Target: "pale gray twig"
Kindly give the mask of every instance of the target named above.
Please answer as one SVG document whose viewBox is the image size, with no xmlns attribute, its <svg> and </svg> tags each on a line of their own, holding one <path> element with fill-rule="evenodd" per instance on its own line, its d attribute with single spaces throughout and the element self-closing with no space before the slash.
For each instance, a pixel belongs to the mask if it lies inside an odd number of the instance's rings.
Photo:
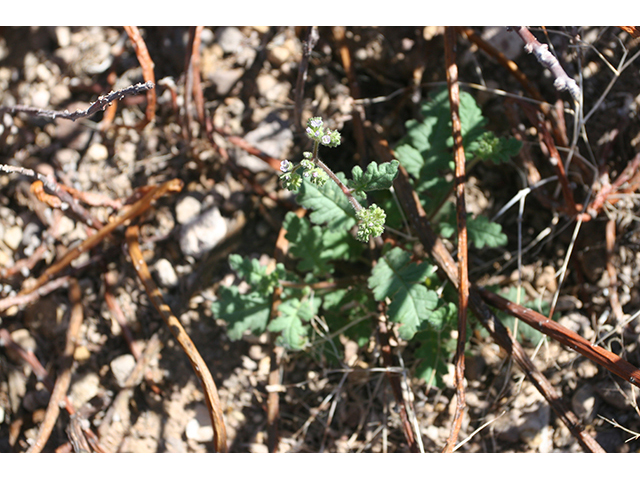
<svg viewBox="0 0 640 480">
<path fill-rule="evenodd" d="M 581 104 L 581 90 L 575 80 L 569 77 L 562 67 L 557 59 L 549 50 L 548 45 L 540 43 L 527 27 L 522 26 L 518 27 L 509 27 L 516 32 L 525 43 L 525 51 L 530 54 L 533 53 L 538 61 L 555 76 L 554 87 L 560 91 L 568 90 L 575 101 Z"/>
<path fill-rule="evenodd" d="M 140 93 L 155 88 L 155 83 L 150 82 L 136 84 L 117 91 L 113 91 L 106 95 L 101 96 L 85 110 L 77 110 L 74 112 L 69 112 L 68 110 L 60 111 L 42 109 L 30 106 L 22 105 L 17 105 L 10 107 L 4 106 L 0 106 L 0 114 L 5 113 L 16 113 L 21 112 L 41 117 L 45 117 L 53 119 L 60 118 L 66 119 L 74 121 L 80 118 L 89 117 L 100 111 L 105 110 L 114 100 L 121 100 L 128 96 L 136 95 Z"/>
</svg>

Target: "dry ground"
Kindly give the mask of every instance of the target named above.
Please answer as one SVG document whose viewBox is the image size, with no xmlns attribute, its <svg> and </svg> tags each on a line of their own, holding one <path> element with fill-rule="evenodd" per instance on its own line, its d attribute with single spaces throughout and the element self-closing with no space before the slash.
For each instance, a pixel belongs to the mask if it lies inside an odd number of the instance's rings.
<svg viewBox="0 0 640 480">
<path fill-rule="evenodd" d="M 266 452 L 266 388 L 270 350 L 266 336 L 230 342 L 223 321 L 213 318 L 210 307 L 219 285 L 235 281 L 226 258 L 234 252 L 269 263 L 286 209 L 274 170 L 216 133 L 214 149 L 185 94 L 189 28 L 158 27 L 141 29 L 155 67 L 158 100 L 155 121 L 140 130 L 134 127 L 145 117 L 146 96 L 142 95 L 121 101 L 109 127 L 101 114 L 75 122 L 5 114 L 0 120 L 0 163 L 33 168 L 81 191 L 124 201 L 139 187 L 179 177 L 186 185 L 180 194 L 163 198 L 144 218 L 142 234 L 145 256 L 167 300 L 186 327 L 215 377 L 224 410 L 232 452 Z M 74 363 L 69 396 L 107 450 L 127 452 L 211 452 L 211 429 L 199 383 L 181 349 L 175 343 L 137 280 L 118 231 L 110 241 L 79 259 L 71 273 L 80 282 L 84 320 Z M 202 30 L 200 62 L 204 102 L 214 124 L 278 159 L 299 159 L 302 151 L 294 121 L 294 96 L 305 28 L 213 27 Z M 333 370 L 307 353 L 287 354 L 283 360 L 279 450 L 287 452 L 407 452 L 396 405 L 373 344 L 359 350 L 349 343 L 346 350 L 358 358 L 356 374 Z M 0 105 L 24 104 L 59 110 L 86 108 L 98 95 L 142 81 L 142 71 L 131 43 L 122 28 L 5 28 L 0 29 Z M 640 323 L 630 316 L 640 309 L 636 194 L 630 191 L 580 228 L 562 285 L 559 305 L 560 321 L 593 342 L 611 332 L 604 345 L 638 366 Z M 636 61 L 607 90 L 616 69 L 638 51 L 637 40 L 619 28 L 588 27 L 533 30 L 540 40 L 551 45 L 572 78 L 583 75 L 585 112 L 604 99 L 587 123 L 588 143 L 580 139 L 578 152 L 612 182 L 636 155 L 640 123 L 638 117 L 640 86 Z M 491 421 L 460 448 L 467 452 L 573 452 L 581 449 L 543 399 L 478 326 L 467 353 L 468 409 L 460 439 Z M 378 99 L 364 107 L 365 116 L 392 145 L 404 134 L 404 123 L 417 115 L 419 104 L 444 78 L 442 29 L 434 27 L 348 28 L 347 33 L 360 98 Z M 525 343 L 534 360 L 607 452 L 637 452 L 640 416 L 633 391 L 606 371 L 551 341 Z M 0 175 L 0 258 L 2 297 L 9 296 L 89 233 L 74 217 L 47 209 L 30 193 L 30 177 Z M 350 170 L 357 148 L 352 119 L 354 104 L 334 30 L 322 27 L 310 61 L 301 118 L 319 114 L 341 128 L 344 139 L 334 161 Z M 566 261 L 576 223 L 529 195 L 522 217 L 523 247 L 531 247 L 523 257 L 520 272 L 529 299 L 550 301 L 559 284 L 558 273 Z M 0 348 L 0 452 L 25 451 L 36 436 L 49 396 L 40 378 L 8 348 Z M 49 372 L 56 372 L 71 308 L 66 288 L 60 288 L 25 306 L 4 311 L 0 323 L 20 345 L 32 350 Z M 502 91 L 520 95 L 523 89 L 503 68 L 463 37 L 457 40 L 461 81 L 485 85 L 487 90 L 470 89 L 497 134 L 512 134 Z M 440 451 L 449 433 L 454 395 L 451 378 L 446 389 L 431 388 L 413 378 L 407 357 L 407 383 L 425 451 Z M 479 167 L 469 180 L 471 208 L 493 215 L 527 184 L 521 157 L 502 168 Z M 472 258 L 472 278 L 485 284 L 514 285 L 518 277 L 516 258 L 518 216 L 516 207 L 499 219 L 510 240 L 509 247 Z M 504 29 L 474 29 L 517 63 L 550 104 L 561 98 L 571 108 L 569 95 L 555 91 L 549 73 L 523 51 L 521 40 Z M 121 388 L 135 362 L 122 328 L 105 297 L 113 295 L 139 351 L 159 341 L 144 378 L 132 391 Z M 529 151 L 545 177 L 553 175 L 524 116 L 520 127 Z M 67 446 L 69 417 L 63 410 L 44 451 L 54 451 Z M 607 258 L 605 227 L 611 218 L 617 227 L 612 255 Z M 590 190 L 578 168 L 572 178 L 580 199 Z M 113 211 L 109 205 L 90 208 L 104 222 Z M 611 285 L 607 259 L 617 273 L 618 285 Z M 202 215 L 198 228 L 186 228 L 189 220 Z M 41 259 L 34 265 L 19 263 L 36 255 Z M 566 114 L 568 135 L 572 138 L 572 119 Z M 419 83 L 414 91 L 394 93 Z"/>
</svg>

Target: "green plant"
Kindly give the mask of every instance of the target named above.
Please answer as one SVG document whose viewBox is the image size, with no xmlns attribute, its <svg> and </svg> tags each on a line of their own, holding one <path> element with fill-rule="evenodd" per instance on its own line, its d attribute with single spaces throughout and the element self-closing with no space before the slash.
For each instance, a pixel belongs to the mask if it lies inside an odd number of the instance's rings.
<svg viewBox="0 0 640 480">
<path fill-rule="evenodd" d="M 311 213 L 303 219 L 289 211 L 283 221 L 291 259 L 288 268 L 280 263 L 270 273 L 255 260 L 243 259 L 237 255 L 230 255 L 231 268 L 250 286 L 248 293 L 240 293 L 238 286 L 220 287 L 218 300 L 213 307 L 215 315 L 227 321 L 230 339 L 239 339 L 248 330 L 254 333 L 269 331 L 277 333 L 277 343 L 293 350 L 300 350 L 323 341 L 320 328 L 312 328 L 313 318 L 320 316 L 329 332 L 340 332 L 363 345 L 370 339 L 380 307 L 398 328 L 398 335 L 408 344 L 419 363 L 416 374 L 436 384 L 440 383 L 455 345 L 450 335 L 457 313 L 455 292 L 450 286 L 443 287 L 430 262 L 412 258 L 412 240 L 394 234 L 398 247 L 384 242 L 372 243 L 374 262 L 366 242 L 384 234 L 385 224 L 402 229 L 402 217 L 390 191 L 400 163 L 412 174 L 416 188 L 431 214 L 439 217 L 442 235 L 452 237 L 455 231 L 455 218 L 450 218 L 452 203 L 446 201 L 445 193 L 451 190 L 452 181 L 447 175 L 452 165 L 447 92 L 438 92 L 422 109 L 424 120 L 407 122 L 407 134 L 396 150 L 397 160 L 381 164 L 372 161 L 365 170 L 357 166 L 353 167 L 350 180 L 341 172 L 334 174 L 319 157 L 320 146 L 337 147 L 341 140 L 339 132 L 325 129 L 322 119 L 316 117 L 308 121 L 307 134 L 314 142 L 313 151 L 303 153 L 303 159 L 298 165 L 285 159 L 281 166 L 283 187 L 297 192 L 297 201 Z M 481 161 L 503 162 L 519 150 L 517 142 L 498 138 L 483 128 L 485 121 L 471 96 L 464 93 L 460 101 L 463 133 L 472 164 Z M 480 216 L 469 220 L 469 237 L 477 248 L 502 246 L 507 243 L 499 225 Z M 279 293 L 277 315 L 270 318 L 274 291 Z M 340 353 L 328 348 L 321 351 L 329 358 Z"/>
</svg>

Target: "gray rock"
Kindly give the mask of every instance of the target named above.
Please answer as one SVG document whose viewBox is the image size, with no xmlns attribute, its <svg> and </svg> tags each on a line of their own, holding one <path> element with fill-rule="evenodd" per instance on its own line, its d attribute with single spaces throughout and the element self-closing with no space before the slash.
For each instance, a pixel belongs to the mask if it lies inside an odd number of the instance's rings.
<svg viewBox="0 0 640 480">
<path fill-rule="evenodd" d="M 245 136 L 245 140 L 252 145 L 273 157 L 282 160 L 288 151 L 293 140 L 293 134 L 288 124 L 281 120 L 273 116 L 260 123 L 256 129 L 250 132 Z M 272 169 L 269 165 L 263 161 L 248 153 L 238 149 L 238 156 L 237 160 L 238 164 L 254 172 L 262 171 Z"/>
<path fill-rule="evenodd" d="M 212 207 L 204 212 L 188 224 L 183 225 L 180 234 L 180 244 L 183 254 L 197 258 L 200 257 L 213 248 L 226 236 L 227 230 L 227 225 L 225 220 L 217 207 Z"/>
</svg>

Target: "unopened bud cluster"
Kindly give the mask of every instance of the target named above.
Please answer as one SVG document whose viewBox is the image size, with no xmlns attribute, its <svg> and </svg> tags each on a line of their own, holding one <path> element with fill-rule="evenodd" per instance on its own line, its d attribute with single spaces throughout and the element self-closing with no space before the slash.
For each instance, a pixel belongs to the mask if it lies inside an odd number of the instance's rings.
<svg viewBox="0 0 640 480">
<path fill-rule="evenodd" d="M 356 212 L 356 217 L 358 221 L 358 230 L 356 236 L 358 240 L 365 242 L 369 240 L 369 236 L 378 237 L 384 232 L 384 226 L 386 218 L 386 214 L 383 209 L 372 203 L 368 208 L 364 208 Z"/>
<path fill-rule="evenodd" d="M 303 152 L 304 159 L 297 165 L 292 164 L 288 159 L 281 162 L 280 169 L 283 173 L 280 178 L 283 183 L 284 188 L 293 191 L 297 191 L 300 187 L 302 183 L 302 177 L 306 178 L 313 184 L 319 186 L 323 186 L 326 182 L 328 178 L 327 173 L 314 162 L 312 152 Z M 306 134 L 315 142 L 314 148 L 317 152 L 317 146 L 321 145 L 329 147 L 337 147 L 341 140 L 340 133 L 323 127 L 323 121 L 321 117 L 312 117 L 307 122 Z"/>
</svg>

